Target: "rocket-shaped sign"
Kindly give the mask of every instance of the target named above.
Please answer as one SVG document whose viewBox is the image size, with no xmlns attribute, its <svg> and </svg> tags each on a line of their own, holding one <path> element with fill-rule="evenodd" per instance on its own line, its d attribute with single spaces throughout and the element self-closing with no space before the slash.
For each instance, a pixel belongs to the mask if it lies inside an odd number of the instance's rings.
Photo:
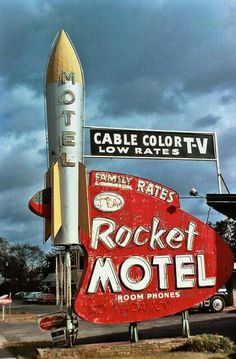
<svg viewBox="0 0 236 359">
<path fill-rule="evenodd" d="M 81 190 L 84 182 L 85 174 L 85 170 L 82 164 L 83 154 L 83 132 L 84 110 L 84 80 L 82 67 L 78 56 L 68 35 L 62 30 L 57 36 L 54 42 L 46 71 L 45 82 L 45 89 L 47 112 L 48 146 L 49 169 L 45 177 L 45 189 L 39 192 L 33 197 L 29 203 L 30 209 L 35 213 L 46 218 L 45 223 L 45 240 L 51 235 L 54 244 L 59 245 L 79 244 L 79 228 L 80 216 L 79 211 L 80 193 L 86 192 L 85 184 L 83 188 L 85 192 Z M 79 184 L 79 178 L 83 180 Z M 85 197 L 82 201 L 86 202 Z"/>
</svg>

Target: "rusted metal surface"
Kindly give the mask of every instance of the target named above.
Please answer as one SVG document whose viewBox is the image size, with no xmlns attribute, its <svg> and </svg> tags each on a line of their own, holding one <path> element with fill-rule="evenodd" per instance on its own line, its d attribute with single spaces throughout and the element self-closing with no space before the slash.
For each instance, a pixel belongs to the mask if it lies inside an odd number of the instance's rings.
<svg viewBox="0 0 236 359">
<path fill-rule="evenodd" d="M 184 310 L 214 294 L 217 289 L 223 285 L 232 273 L 233 265 L 233 254 L 224 240 L 208 226 L 179 207 L 179 198 L 176 191 L 149 180 L 125 174 L 93 171 L 90 175 L 89 196 L 89 201 L 91 225 L 91 237 L 81 230 L 81 240 L 86 252 L 86 262 L 81 286 L 76 298 L 74 306 L 75 312 L 84 319 L 96 323 L 127 323 L 148 320 L 173 314 Z"/>
</svg>

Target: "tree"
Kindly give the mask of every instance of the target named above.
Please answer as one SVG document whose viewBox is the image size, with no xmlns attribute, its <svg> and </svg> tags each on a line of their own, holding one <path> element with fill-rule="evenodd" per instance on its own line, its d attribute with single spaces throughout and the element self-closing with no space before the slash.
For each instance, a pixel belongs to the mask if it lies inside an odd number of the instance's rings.
<svg viewBox="0 0 236 359">
<path fill-rule="evenodd" d="M 37 271 L 42 268 L 43 262 L 45 255 L 43 251 L 37 246 L 33 246 L 29 244 L 17 244 L 12 246 L 11 245 L 9 252 L 9 261 L 15 264 L 19 271 L 25 272 L 25 273 L 29 274 Z M 17 277 L 17 272 L 16 275 Z"/>
<path fill-rule="evenodd" d="M 5 268 L 8 263 L 9 249 L 9 245 L 8 241 L 0 237 L 0 273 L 4 278 L 5 274 Z"/>
<path fill-rule="evenodd" d="M 33 271 L 38 268 L 42 268 L 43 263 L 45 256 L 44 252 L 37 246 L 29 244 L 18 244 L 10 247 L 10 256 L 16 258 L 22 269 L 26 269 L 28 272 Z"/>
<path fill-rule="evenodd" d="M 5 278 L 5 282 L 1 287 L 1 291 L 8 291 L 15 292 L 25 290 L 34 290 L 38 289 L 40 282 L 40 278 L 39 274 L 42 272 L 43 262 L 44 264 L 45 253 L 37 246 L 29 244 L 22 244 L 10 245 L 7 241 L 1 240 L 0 243 L 0 253 L 1 257 L 0 266 L 1 272 Z"/>
<path fill-rule="evenodd" d="M 45 277 L 50 273 L 51 273 L 55 272 L 55 268 L 56 256 L 57 253 L 55 249 L 50 252 L 47 253 L 44 258 L 44 261 L 42 269 L 43 276 Z"/>
<path fill-rule="evenodd" d="M 236 256 L 236 221 L 231 218 L 227 218 L 226 220 L 217 221 L 214 225 L 211 225 L 213 229 L 223 237 L 227 242 L 233 251 Z"/>
<path fill-rule="evenodd" d="M 236 221 L 231 218 L 227 218 L 226 220 L 217 221 L 214 225 L 211 225 L 213 229 L 215 229 L 217 233 L 219 233 L 227 242 L 231 248 L 234 254 L 234 261 L 236 258 Z M 228 292 L 230 295 L 230 305 L 234 304 L 233 294 L 234 280 L 233 273 L 231 277 L 225 284 L 226 288 Z"/>
<path fill-rule="evenodd" d="M 4 283 L 4 281 L 6 280 L 7 272 L 6 274 L 6 269 L 8 265 L 9 257 L 9 245 L 8 241 L 0 237 L 0 284 Z"/>
</svg>

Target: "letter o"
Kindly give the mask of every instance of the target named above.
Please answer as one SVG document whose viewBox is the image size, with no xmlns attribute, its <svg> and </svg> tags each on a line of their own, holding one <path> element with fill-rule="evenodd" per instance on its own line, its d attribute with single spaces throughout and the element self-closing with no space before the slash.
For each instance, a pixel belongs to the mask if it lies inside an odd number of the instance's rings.
<svg viewBox="0 0 236 359">
<path fill-rule="evenodd" d="M 152 276 L 151 267 L 148 261 L 141 257 L 137 256 L 133 256 L 125 260 L 122 265 L 120 271 L 120 276 L 123 283 L 127 288 L 131 290 L 138 291 L 142 290 L 147 287 L 151 280 Z M 129 273 L 132 266 L 139 266 L 143 268 L 144 274 L 141 280 L 137 281 L 131 278 Z"/>
<path fill-rule="evenodd" d="M 167 147 L 171 147 L 173 143 L 173 140 L 171 136 L 166 136 L 165 139 L 165 144 Z"/>
<path fill-rule="evenodd" d="M 151 135 L 149 139 L 149 142 L 150 146 L 155 147 L 157 144 L 157 137 L 155 135 Z"/>
<path fill-rule="evenodd" d="M 107 146 L 109 147 L 106 147 L 106 152 L 110 154 L 114 153 L 115 152 L 115 148 L 111 146 Z"/>
<path fill-rule="evenodd" d="M 63 104 L 68 105 L 73 104 L 75 101 L 75 97 L 74 93 L 70 90 L 65 90 L 59 98 L 58 102 Z"/>
</svg>

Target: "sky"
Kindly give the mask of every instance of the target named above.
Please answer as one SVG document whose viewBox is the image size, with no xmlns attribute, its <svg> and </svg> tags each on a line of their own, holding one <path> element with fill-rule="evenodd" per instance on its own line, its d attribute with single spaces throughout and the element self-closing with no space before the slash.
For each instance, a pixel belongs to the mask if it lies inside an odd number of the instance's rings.
<svg viewBox="0 0 236 359">
<path fill-rule="evenodd" d="M 86 125 L 178 131 L 216 131 L 218 140 L 221 172 L 231 193 L 236 193 L 236 28 L 236 0 L 46 0 L 1 0 L 0 27 L 0 236 L 12 243 L 29 243 L 41 246 L 48 251 L 51 247 L 50 242 L 43 246 L 43 226 L 42 219 L 32 214 L 28 208 L 28 202 L 34 193 L 43 188 L 44 174 L 47 169 L 47 163 L 43 81 L 46 65 L 53 41 L 58 31 L 62 28 L 68 33 L 79 55 L 84 71 L 86 86 Z M 174 189 L 182 196 L 188 196 L 190 189 L 195 186 L 203 197 L 208 193 L 218 193 L 215 162 L 128 160 L 108 160 L 86 159 L 88 170 L 95 169 L 115 171 L 144 177 Z M 205 222 L 208 217 L 208 208 L 205 199 L 181 199 L 181 207 Z M 209 219 L 213 222 L 224 218 L 212 209 Z M 86 150 L 89 155 L 88 136 L 86 131 Z"/>
</svg>

